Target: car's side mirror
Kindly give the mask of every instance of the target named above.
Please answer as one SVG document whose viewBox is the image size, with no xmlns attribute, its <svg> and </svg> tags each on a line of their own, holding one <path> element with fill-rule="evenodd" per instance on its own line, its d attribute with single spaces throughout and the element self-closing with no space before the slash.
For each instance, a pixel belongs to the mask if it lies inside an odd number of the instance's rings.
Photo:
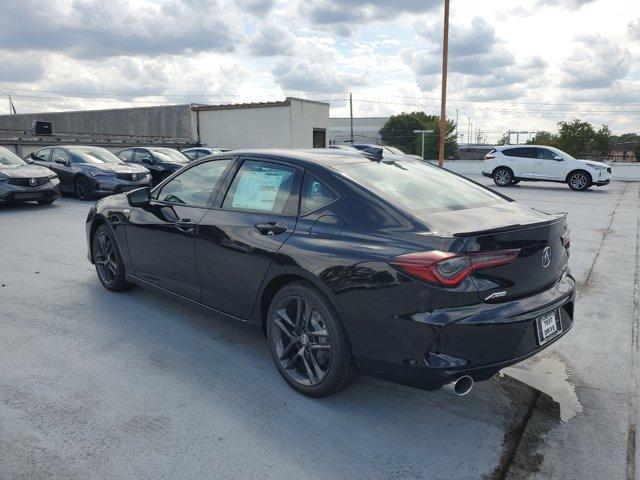
<svg viewBox="0 0 640 480">
<path fill-rule="evenodd" d="M 149 205 L 151 201 L 151 193 L 149 187 L 143 187 L 127 193 L 127 197 L 129 205 L 133 207 L 143 207 Z"/>
<path fill-rule="evenodd" d="M 69 165 L 69 161 L 61 158 L 56 158 L 55 161 L 55 163 L 63 165 Z"/>
<path fill-rule="evenodd" d="M 152 165 L 154 162 L 152 158 L 149 157 L 141 159 L 143 160 L 140 161 L 145 164 Z"/>
<path fill-rule="evenodd" d="M 29 164 L 33 164 L 34 163 L 34 159 L 30 156 L 27 156 L 24 160 L 25 162 Z"/>
<path fill-rule="evenodd" d="M 555 155 L 554 158 L 554 160 L 558 161 L 562 161 L 564 160 L 561 156 L 557 155 Z"/>
</svg>

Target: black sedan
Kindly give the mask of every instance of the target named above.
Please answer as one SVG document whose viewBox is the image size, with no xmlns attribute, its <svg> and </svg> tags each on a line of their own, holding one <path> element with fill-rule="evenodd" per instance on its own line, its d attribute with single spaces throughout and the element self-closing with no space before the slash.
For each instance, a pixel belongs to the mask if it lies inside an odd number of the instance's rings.
<svg viewBox="0 0 640 480">
<path fill-rule="evenodd" d="M 569 240 L 565 214 L 549 215 L 529 208 L 472 181 L 413 159 L 373 161 L 360 156 L 282 151 L 246 151 L 196 161 L 152 190 L 146 188 L 103 200 L 89 212 L 86 227 L 90 261 L 94 263 L 100 282 L 111 291 L 125 290 L 134 284 L 152 287 L 203 306 L 224 316 L 263 327 L 276 367 L 295 390 L 314 397 L 334 393 L 351 383 L 358 371 L 395 382 L 432 390 L 449 384 L 458 395 L 468 393 L 474 381 L 487 380 L 504 367 L 534 355 L 564 335 L 573 324 L 575 281 L 568 270 Z"/>
<path fill-rule="evenodd" d="M 163 147 L 149 147 L 147 148 L 137 147 L 122 150 L 116 153 L 119 158 L 128 163 L 141 165 L 150 170 L 153 180 L 153 185 L 157 184 L 175 172 L 189 163 L 192 160 L 175 149 Z"/>
<path fill-rule="evenodd" d="M 127 191 L 149 185 L 151 181 L 151 177 L 147 168 L 126 164 L 105 148 L 85 146 L 61 146 L 43 148 L 32 153 L 27 157 L 27 161 L 42 166 L 46 167 L 57 174 L 60 180 L 60 188 L 62 192 L 75 193 L 78 199 L 85 200 L 100 196 L 104 196 Z"/>
<path fill-rule="evenodd" d="M 5 147 L 0 147 L 0 203 L 7 203 L 36 201 L 40 204 L 52 204 L 60 196 L 59 189 L 59 181 L 57 175 L 46 168 L 30 165 Z"/>
</svg>

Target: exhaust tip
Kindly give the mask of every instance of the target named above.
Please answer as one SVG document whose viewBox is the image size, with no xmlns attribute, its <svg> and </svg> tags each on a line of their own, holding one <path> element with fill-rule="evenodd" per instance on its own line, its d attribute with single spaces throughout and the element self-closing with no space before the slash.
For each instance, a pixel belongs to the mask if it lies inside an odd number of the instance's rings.
<svg viewBox="0 0 640 480">
<path fill-rule="evenodd" d="M 468 394 L 472 390 L 474 383 L 473 377 L 466 375 L 460 377 L 454 381 L 444 386 L 445 389 L 450 391 L 458 396 L 463 396 Z"/>
</svg>

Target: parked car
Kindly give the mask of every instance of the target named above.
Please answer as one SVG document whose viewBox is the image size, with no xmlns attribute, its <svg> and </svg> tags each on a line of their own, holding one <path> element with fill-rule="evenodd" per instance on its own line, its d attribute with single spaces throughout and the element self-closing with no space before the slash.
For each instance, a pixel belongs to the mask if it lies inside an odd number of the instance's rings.
<svg viewBox="0 0 640 480">
<path fill-rule="evenodd" d="M 59 181 L 57 175 L 46 168 L 35 165 L 30 165 L 5 147 L 0 147 L 0 203 L 6 203 L 36 201 L 40 204 L 45 205 L 51 204 L 60 196 L 59 189 Z"/>
<path fill-rule="evenodd" d="M 153 287 L 164 295 L 175 294 L 228 317 L 263 327 L 277 371 L 295 390 L 314 397 L 334 393 L 350 384 L 358 371 L 391 381 L 431 390 L 450 384 L 457 394 L 467 394 L 475 381 L 487 380 L 501 369 L 536 354 L 565 334 L 573 324 L 575 281 L 568 270 L 569 240 L 565 214 L 549 215 L 530 208 L 451 172 L 411 159 L 372 161 L 360 156 L 265 150 L 232 153 L 196 161 L 152 190 L 145 188 L 103 200 L 90 211 L 86 225 L 89 260 L 94 263 L 100 283 L 110 291 L 125 290 L 135 284 Z"/>
<path fill-rule="evenodd" d="M 186 149 L 180 152 L 192 161 L 206 156 L 227 152 L 232 149 L 220 148 L 198 147 Z"/>
<path fill-rule="evenodd" d="M 47 168 L 57 174 L 60 180 L 60 190 L 64 192 L 73 193 L 81 200 L 87 200 L 93 197 L 111 195 L 150 185 L 151 178 L 148 169 L 137 165 L 127 165 L 105 148 L 88 146 L 57 146 L 36 150 L 27 157 L 28 161 Z"/>
<path fill-rule="evenodd" d="M 611 167 L 604 163 L 595 161 L 579 160 L 556 148 L 547 146 L 527 145 L 508 145 L 493 148 L 486 156 L 482 171 L 484 176 L 492 178 L 497 186 L 503 187 L 516 184 L 522 181 L 543 181 L 567 183 L 572 190 L 580 191 L 588 189 L 593 185 L 602 186 L 610 183 L 612 176 Z"/>
<path fill-rule="evenodd" d="M 156 185 L 175 172 L 189 163 L 190 159 L 175 149 L 163 147 L 135 147 L 121 150 L 116 153 L 121 160 L 130 164 L 137 164 L 142 165 L 151 171 L 152 178 L 152 184 Z"/>
</svg>

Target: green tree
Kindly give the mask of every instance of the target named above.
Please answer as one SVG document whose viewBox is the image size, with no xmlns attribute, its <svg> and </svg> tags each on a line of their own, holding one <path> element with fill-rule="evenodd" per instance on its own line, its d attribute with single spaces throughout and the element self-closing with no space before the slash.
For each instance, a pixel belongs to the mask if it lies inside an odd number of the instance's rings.
<svg viewBox="0 0 640 480">
<path fill-rule="evenodd" d="M 416 111 L 391 116 L 379 131 L 383 144 L 396 147 L 409 154 L 421 155 L 422 135 L 414 133 L 414 130 L 433 130 L 433 133 L 425 134 L 425 159 L 433 159 L 438 157 L 439 121 L 441 117 L 434 115 L 428 115 L 423 112 Z M 455 122 L 446 120 L 445 155 L 448 158 L 454 156 L 457 149 L 457 141 L 455 137 Z"/>
<path fill-rule="evenodd" d="M 546 131 L 539 131 L 531 140 L 527 141 L 527 144 L 553 146 L 557 146 L 558 142 L 558 136 Z"/>
<path fill-rule="evenodd" d="M 573 156 L 579 157 L 588 154 L 591 146 L 596 136 L 596 131 L 590 123 L 576 119 L 571 122 L 559 122 L 559 135 L 557 147 Z"/>
<path fill-rule="evenodd" d="M 498 140 L 497 145 L 509 145 L 510 143 L 510 136 L 508 133 L 504 133 L 501 138 Z"/>
</svg>

